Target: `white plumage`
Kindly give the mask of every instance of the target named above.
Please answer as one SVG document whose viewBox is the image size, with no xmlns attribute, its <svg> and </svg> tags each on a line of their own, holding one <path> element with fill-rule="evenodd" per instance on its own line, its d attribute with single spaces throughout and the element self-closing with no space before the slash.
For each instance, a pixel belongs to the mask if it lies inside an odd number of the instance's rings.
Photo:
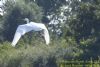
<svg viewBox="0 0 100 67">
<path fill-rule="evenodd" d="M 26 18 L 23 20 L 27 21 L 27 24 L 19 25 L 15 33 L 15 35 L 11 45 L 14 47 L 15 47 L 15 46 L 20 38 L 21 38 L 21 36 L 28 32 L 32 31 L 32 30 L 36 31 L 40 31 L 43 30 L 43 35 L 47 45 L 49 44 L 50 40 L 49 33 L 45 25 L 41 23 L 30 22 L 29 24 L 29 20 Z"/>
</svg>

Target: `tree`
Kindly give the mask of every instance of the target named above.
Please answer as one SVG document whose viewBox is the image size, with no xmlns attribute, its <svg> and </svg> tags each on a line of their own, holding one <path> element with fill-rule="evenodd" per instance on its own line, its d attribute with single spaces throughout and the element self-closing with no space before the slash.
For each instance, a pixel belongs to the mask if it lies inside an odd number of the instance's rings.
<svg viewBox="0 0 100 67">
<path fill-rule="evenodd" d="M 76 41 L 79 46 L 79 48 L 81 48 L 84 52 L 82 57 L 89 59 L 90 57 L 97 58 L 99 56 L 100 52 L 98 47 L 100 43 L 100 33 L 99 35 L 100 29 L 99 31 L 100 25 L 100 21 L 99 23 L 100 19 L 100 17 L 99 10 L 100 12 L 99 6 L 100 8 L 99 4 L 100 4 L 99 0 L 95 0 L 97 1 L 90 1 L 86 2 L 84 0 L 84 2 L 82 1 L 79 5 L 79 6 L 76 11 L 77 11 L 76 13 L 76 17 L 75 15 L 74 19 L 72 14 L 72 19 L 71 17 L 68 24 L 70 28 L 70 31 L 68 33 L 70 32 L 71 35 L 70 36 L 74 37 Z M 96 54 L 95 51 L 97 50 L 98 50 Z M 67 33 L 66 35 L 68 35 Z"/>
</svg>

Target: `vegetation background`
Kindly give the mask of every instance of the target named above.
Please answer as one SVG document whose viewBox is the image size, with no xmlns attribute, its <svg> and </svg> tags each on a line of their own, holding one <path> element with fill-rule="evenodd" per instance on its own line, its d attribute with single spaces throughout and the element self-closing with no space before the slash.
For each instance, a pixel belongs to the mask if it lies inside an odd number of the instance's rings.
<svg viewBox="0 0 100 67">
<path fill-rule="evenodd" d="M 0 16 L 0 67 L 57 67 L 57 62 L 61 61 L 62 60 L 90 60 L 91 58 L 94 60 L 98 60 L 100 56 L 100 12 L 100 0 L 14 0 L 7 0 L 3 7 L 4 11 L 5 12 L 3 16 Z M 31 21 L 44 23 L 47 27 L 49 31 L 51 40 L 51 43 L 48 45 L 46 45 L 44 41 L 41 37 L 42 36 L 38 36 L 38 32 L 30 32 L 26 34 L 22 37 L 18 43 L 15 48 L 11 46 L 11 42 L 13 38 L 15 32 L 18 25 L 23 24 L 25 24 L 22 19 L 26 17 L 29 18 Z"/>
</svg>

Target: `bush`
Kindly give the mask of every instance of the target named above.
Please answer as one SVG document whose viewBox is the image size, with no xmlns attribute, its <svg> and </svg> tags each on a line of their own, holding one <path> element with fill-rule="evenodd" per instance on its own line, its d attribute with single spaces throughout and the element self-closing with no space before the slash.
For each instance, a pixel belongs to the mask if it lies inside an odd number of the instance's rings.
<svg viewBox="0 0 100 67">
<path fill-rule="evenodd" d="M 70 45 L 69 47 L 70 44 L 69 44 L 64 40 L 62 40 L 60 39 L 56 41 L 55 39 L 55 42 L 51 42 L 50 45 L 46 45 L 41 42 L 42 43 L 37 44 L 37 42 L 34 43 L 36 43 L 35 45 L 31 45 L 27 44 L 24 42 L 23 43 L 24 44 L 22 47 L 21 43 L 22 44 L 22 41 L 20 41 L 20 42 L 14 49 L 11 45 L 10 47 L 10 43 L 8 42 L 4 42 L 4 43 L 0 45 L 0 67 L 20 67 L 18 66 L 23 67 L 57 67 L 58 61 L 62 60 L 63 59 L 69 59 L 69 58 L 71 59 L 76 56 L 77 53 L 79 53 L 79 51 L 75 50 L 75 46 L 73 49 Z M 27 48 L 24 46 L 27 45 Z M 77 51 L 76 53 L 74 52 Z"/>
</svg>

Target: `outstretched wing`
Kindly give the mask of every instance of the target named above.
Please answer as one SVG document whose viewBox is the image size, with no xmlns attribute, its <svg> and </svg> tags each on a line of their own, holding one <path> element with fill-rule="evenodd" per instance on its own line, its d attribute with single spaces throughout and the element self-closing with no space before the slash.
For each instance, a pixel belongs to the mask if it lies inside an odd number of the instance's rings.
<svg viewBox="0 0 100 67">
<path fill-rule="evenodd" d="M 21 37 L 22 36 L 20 32 L 16 31 L 14 38 L 11 45 L 14 47 L 16 46 L 14 45 L 16 45 L 18 41 Z M 17 30 L 18 30 L 18 29 L 17 28 Z"/>
<path fill-rule="evenodd" d="M 49 33 L 45 25 L 44 32 L 44 39 L 45 39 L 47 46 L 50 42 L 50 38 Z"/>
<path fill-rule="evenodd" d="M 15 47 L 15 46 L 23 34 L 24 35 L 27 31 L 26 30 L 26 26 L 24 25 L 19 25 L 16 31 L 11 45 L 14 47 Z"/>
<path fill-rule="evenodd" d="M 41 23 L 34 23 L 34 24 L 36 28 L 33 29 L 38 31 L 43 30 L 43 34 L 45 41 L 47 45 L 50 43 L 50 38 L 49 33 L 45 25 Z"/>
</svg>

